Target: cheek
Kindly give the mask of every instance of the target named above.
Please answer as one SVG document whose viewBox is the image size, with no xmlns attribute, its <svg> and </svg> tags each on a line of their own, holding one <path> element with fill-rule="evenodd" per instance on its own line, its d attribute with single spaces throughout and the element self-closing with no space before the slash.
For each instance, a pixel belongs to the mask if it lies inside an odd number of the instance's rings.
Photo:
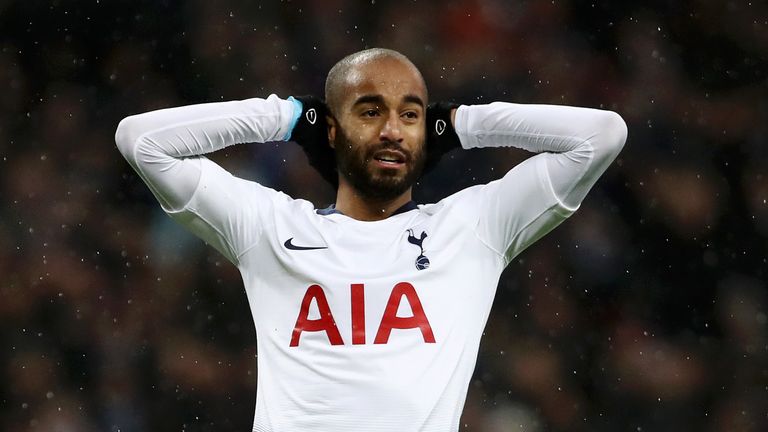
<svg viewBox="0 0 768 432">
<path fill-rule="evenodd" d="M 356 128 L 352 134 L 352 138 L 357 144 L 371 143 L 378 141 L 378 133 L 379 129 L 369 124 L 363 124 Z"/>
<path fill-rule="evenodd" d="M 373 142 L 377 139 L 377 131 L 375 127 L 370 124 L 359 122 L 350 122 L 350 124 L 346 125 L 343 129 L 344 140 L 350 143 L 355 147 L 358 147 L 366 143 Z M 338 138 L 338 131 L 337 136 Z"/>
<path fill-rule="evenodd" d="M 424 153 L 426 149 L 426 137 L 423 128 L 409 135 L 409 141 L 412 143 L 411 150 L 414 154 Z"/>
</svg>

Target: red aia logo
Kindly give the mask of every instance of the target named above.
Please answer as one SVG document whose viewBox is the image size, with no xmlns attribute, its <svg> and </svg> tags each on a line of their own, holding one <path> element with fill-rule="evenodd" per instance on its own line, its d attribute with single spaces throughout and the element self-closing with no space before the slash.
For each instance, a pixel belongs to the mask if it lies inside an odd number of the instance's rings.
<svg viewBox="0 0 768 432">
<path fill-rule="evenodd" d="M 387 344 L 392 329 L 420 329 L 425 343 L 435 343 L 434 335 L 418 296 L 413 286 L 407 282 L 400 282 L 394 286 L 387 303 L 383 316 L 373 343 L 378 344 Z M 300 337 L 302 332 L 312 332 L 325 331 L 331 345 L 343 345 L 344 342 L 337 327 L 322 287 L 316 284 L 310 286 L 304 295 L 298 317 L 291 338 L 290 346 L 295 347 L 299 345 Z M 351 305 L 352 345 L 361 345 L 366 343 L 365 322 L 364 284 L 351 284 Z M 397 312 L 403 299 L 409 304 L 413 315 L 409 317 L 397 317 Z M 315 319 L 309 319 L 309 307 L 314 298 L 321 318 Z"/>
</svg>

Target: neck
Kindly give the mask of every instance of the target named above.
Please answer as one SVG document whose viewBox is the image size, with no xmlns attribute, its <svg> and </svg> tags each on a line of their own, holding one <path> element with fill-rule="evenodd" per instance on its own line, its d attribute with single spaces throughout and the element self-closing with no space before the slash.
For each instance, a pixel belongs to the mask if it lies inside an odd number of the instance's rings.
<svg viewBox="0 0 768 432">
<path fill-rule="evenodd" d="M 357 220 L 366 221 L 374 221 L 386 219 L 391 216 L 394 212 L 407 203 L 412 200 L 412 192 L 411 188 L 396 198 L 387 200 L 380 200 L 367 198 L 361 195 L 346 182 L 341 181 L 338 188 L 335 208 L 345 215 Z"/>
</svg>

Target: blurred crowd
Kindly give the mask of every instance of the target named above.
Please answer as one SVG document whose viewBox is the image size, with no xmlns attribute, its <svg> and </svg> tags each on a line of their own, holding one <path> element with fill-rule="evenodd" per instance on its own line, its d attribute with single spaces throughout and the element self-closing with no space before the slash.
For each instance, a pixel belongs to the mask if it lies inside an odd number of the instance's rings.
<svg viewBox="0 0 768 432">
<path fill-rule="evenodd" d="M 621 2 L 464 0 L 430 1 L 155 1 L 0 1 L 0 370 L 0 431 L 242 431 L 251 428 L 256 384 L 255 334 L 239 273 L 222 256 L 173 224 L 116 150 L 113 138 L 118 120 L 130 114 L 184 104 L 280 95 L 322 94 L 326 71 L 345 54 L 378 45 L 403 51 L 424 72 L 432 100 L 450 99 L 463 103 L 502 101 L 580 105 L 619 111 L 630 127 L 626 148 L 571 219 L 516 258 L 502 276 L 462 418 L 462 431 L 768 431 L 768 122 L 768 6 L 760 1 Z M 308 165 L 302 151 L 290 142 L 235 146 L 212 157 L 232 172 L 325 207 L 335 194 Z M 529 155 L 513 148 L 452 152 L 414 191 L 418 202 L 434 202 L 469 185 L 492 181 Z"/>
</svg>

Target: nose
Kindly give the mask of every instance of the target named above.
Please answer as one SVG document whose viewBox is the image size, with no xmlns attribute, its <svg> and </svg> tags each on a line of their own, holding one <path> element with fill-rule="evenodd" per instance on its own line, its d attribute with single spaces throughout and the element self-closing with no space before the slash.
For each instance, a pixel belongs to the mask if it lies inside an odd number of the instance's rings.
<svg viewBox="0 0 768 432">
<path fill-rule="evenodd" d="M 399 116 L 395 113 L 390 113 L 387 117 L 384 124 L 381 129 L 379 135 L 380 141 L 389 141 L 401 143 L 403 139 Z"/>
</svg>

